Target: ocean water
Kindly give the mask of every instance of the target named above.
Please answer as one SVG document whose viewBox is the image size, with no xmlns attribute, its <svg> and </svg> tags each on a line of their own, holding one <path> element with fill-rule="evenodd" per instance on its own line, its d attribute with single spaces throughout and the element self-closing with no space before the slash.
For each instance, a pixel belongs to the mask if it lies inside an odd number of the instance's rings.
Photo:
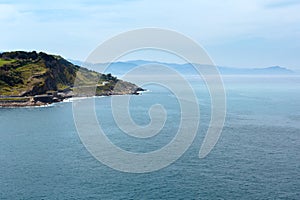
<svg viewBox="0 0 300 200">
<path fill-rule="evenodd" d="M 155 172 L 138 174 L 120 172 L 110 168 L 95 159 L 85 148 L 80 140 L 76 130 L 73 118 L 71 102 L 58 103 L 48 107 L 28 108 L 0 108 L 0 199 L 158 199 L 300 199 L 300 77 L 295 76 L 257 77 L 245 76 L 239 77 L 227 76 L 223 77 L 226 90 L 227 102 L 227 113 L 226 120 L 222 134 L 216 146 L 206 158 L 199 160 L 198 153 L 209 123 L 211 106 L 209 94 L 201 81 L 191 78 L 191 83 L 194 87 L 199 101 L 201 117 L 199 131 L 194 141 L 188 150 L 175 162 L 167 167 Z M 95 98 L 95 102 L 97 117 L 111 141 L 125 150 L 136 152 L 148 152 L 164 146 L 175 136 L 180 119 L 180 109 L 176 97 L 165 88 L 151 85 L 147 86 L 150 91 L 138 96 L 131 96 L 130 111 L 133 119 L 137 124 L 146 125 L 150 122 L 147 109 L 155 102 L 164 105 L 168 116 L 165 126 L 157 136 L 147 139 L 136 139 L 125 134 L 116 126 L 111 111 L 111 97 Z"/>
</svg>

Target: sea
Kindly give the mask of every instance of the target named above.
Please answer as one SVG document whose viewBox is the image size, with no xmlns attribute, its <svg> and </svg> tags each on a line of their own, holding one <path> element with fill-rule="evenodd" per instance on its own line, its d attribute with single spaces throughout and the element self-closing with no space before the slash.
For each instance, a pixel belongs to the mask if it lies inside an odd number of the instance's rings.
<svg viewBox="0 0 300 200">
<path fill-rule="evenodd" d="M 233 199 L 300 199 L 300 77 L 295 75 L 255 75 L 225 75 L 223 79 L 226 95 L 226 117 L 223 129 L 217 144 L 205 158 L 199 158 L 199 150 L 209 126 L 211 115 L 211 99 L 208 89 L 200 78 L 191 76 L 188 80 L 194 89 L 199 104 L 200 114 L 199 126 L 195 139 L 181 157 L 166 167 L 152 172 L 140 173 L 123 172 L 112 168 L 97 160 L 89 152 L 79 137 L 73 117 L 72 100 L 43 107 L 8 108 L 0 108 L 0 200 L 29 199 L 73 199 Z M 154 151 L 168 144 L 176 134 L 180 123 L 181 109 L 176 96 L 169 89 L 159 85 L 149 84 L 144 86 L 148 91 L 138 95 L 130 95 L 130 105 L 128 109 L 133 121 L 143 127 L 150 123 L 149 108 L 154 104 L 160 104 L 166 109 L 167 117 L 163 129 L 156 136 L 148 138 L 136 138 L 123 133 L 116 123 L 112 114 L 111 97 L 98 97 L 94 98 L 96 116 L 107 136 L 113 144 L 124 150 L 139 153 L 144 153 Z"/>
</svg>

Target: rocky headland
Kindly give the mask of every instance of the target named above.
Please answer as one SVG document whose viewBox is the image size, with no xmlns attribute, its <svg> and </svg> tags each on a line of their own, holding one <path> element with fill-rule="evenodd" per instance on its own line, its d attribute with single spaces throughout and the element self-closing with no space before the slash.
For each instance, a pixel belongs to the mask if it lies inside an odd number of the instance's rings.
<svg viewBox="0 0 300 200">
<path fill-rule="evenodd" d="M 85 87 L 84 91 L 89 91 L 89 86 L 94 90 L 89 94 L 84 92 L 79 96 L 92 96 L 90 95 L 98 96 L 137 94 L 143 89 L 132 83 L 121 80 L 109 74 L 102 74 L 73 64 L 60 56 L 47 54 L 42 52 L 34 52 L 15 51 L 13 52 L 8 52 L 0 53 L 0 107 L 40 106 L 62 101 L 77 95 L 75 91 L 78 86 L 74 86 L 75 78 L 79 85 L 84 85 Z M 95 79 L 98 84 L 95 85 Z"/>
</svg>

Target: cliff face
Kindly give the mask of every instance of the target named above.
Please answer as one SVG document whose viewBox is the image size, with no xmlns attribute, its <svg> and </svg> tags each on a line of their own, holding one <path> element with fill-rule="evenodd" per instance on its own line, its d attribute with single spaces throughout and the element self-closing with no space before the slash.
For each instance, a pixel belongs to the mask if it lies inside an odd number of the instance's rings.
<svg viewBox="0 0 300 200">
<path fill-rule="evenodd" d="M 0 96 L 33 96 L 47 93 L 49 91 L 61 91 L 72 90 L 76 76 L 80 81 L 85 82 L 89 81 L 90 79 L 99 80 L 100 85 L 97 89 L 97 95 L 110 95 L 115 93 L 113 89 L 115 85 L 119 80 L 109 74 L 108 75 L 102 74 L 74 65 L 66 60 L 59 56 L 51 55 L 42 52 L 38 53 L 34 51 L 30 52 L 17 51 L 15 52 L 6 52 L 0 54 Z M 118 92 L 126 94 L 133 94 L 142 89 L 131 83 L 121 81 L 124 90 Z M 102 81 L 106 84 L 101 85 Z"/>
</svg>

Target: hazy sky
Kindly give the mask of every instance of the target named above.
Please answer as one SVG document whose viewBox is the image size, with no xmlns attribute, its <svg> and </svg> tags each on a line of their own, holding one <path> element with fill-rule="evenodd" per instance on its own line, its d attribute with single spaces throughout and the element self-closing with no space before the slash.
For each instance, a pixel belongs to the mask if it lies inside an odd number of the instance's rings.
<svg viewBox="0 0 300 200">
<path fill-rule="evenodd" d="M 44 51 L 61 55 L 65 57 L 80 60 L 84 60 L 93 49 L 110 37 L 122 32 L 133 29 L 147 27 L 155 27 L 171 29 L 191 37 L 204 47 L 217 65 L 239 67 L 265 67 L 276 65 L 300 70 L 300 0 L 185 0 L 126 0 L 74 0 L 62 1 L 54 0 L 50 1 L 36 0 L 19 1 L 9 0 L 0 0 L 0 51 L 21 50 L 31 50 Z"/>
</svg>

